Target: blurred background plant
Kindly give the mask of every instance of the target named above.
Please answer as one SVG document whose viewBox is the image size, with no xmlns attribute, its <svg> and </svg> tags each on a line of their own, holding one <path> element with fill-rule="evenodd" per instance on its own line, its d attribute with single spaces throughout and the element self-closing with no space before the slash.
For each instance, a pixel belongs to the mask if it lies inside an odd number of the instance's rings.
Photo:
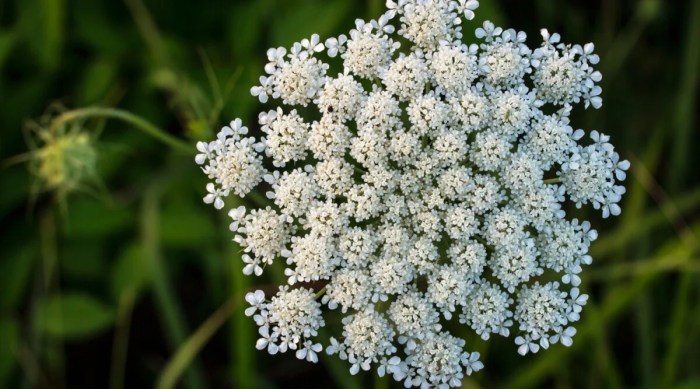
<svg viewBox="0 0 700 389">
<path fill-rule="evenodd" d="M 298 361 L 291 355 L 271 357 L 254 349 L 255 329 L 239 308 L 243 293 L 251 287 L 243 274 L 239 251 L 229 236 L 226 219 L 202 203 L 204 179 L 192 160 L 195 141 L 209 138 L 233 117 L 243 117 L 252 128 L 261 105 L 247 93 L 262 71 L 267 47 L 286 46 L 315 32 L 327 37 L 348 30 L 356 17 L 377 17 L 384 4 L 379 0 L 210 0 L 197 3 L 159 0 L 1 0 L 0 15 L 0 248 L 0 387 L 88 388 L 93 387 L 297 387 L 389 388 L 393 383 L 367 375 L 349 376 L 346 365 L 328 357 L 316 366 Z M 568 42 L 595 42 L 602 61 L 604 109 L 575 112 L 573 125 L 609 132 L 623 157 L 634 162 L 621 219 L 610 221 L 591 216 L 602 237 L 591 247 L 595 265 L 585 273 L 583 288 L 592 295 L 572 348 L 556 347 L 534 356 L 519 357 L 509 340 L 485 342 L 469 337 L 488 368 L 465 381 L 465 387 L 700 387 L 700 217 L 700 142 L 698 128 L 698 75 L 700 71 L 700 1 L 614 0 L 556 2 L 547 0 L 482 0 L 475 22 L 464 27 L 466 36 L 485 19 L 527 32 L 534 43 L 542 26 L 560 33 Z M 280 282 L 274 275 L 261 281 L 270 285 Z"/>
</svg>

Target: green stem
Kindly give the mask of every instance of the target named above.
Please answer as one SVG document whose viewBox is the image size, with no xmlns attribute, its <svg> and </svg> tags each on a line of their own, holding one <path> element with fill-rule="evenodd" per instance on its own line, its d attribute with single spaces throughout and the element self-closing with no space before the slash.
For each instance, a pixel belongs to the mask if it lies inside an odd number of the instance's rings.
<svg viewBox="0 0 700 389">
<path fill-rule="evenodd" d="M 363 174 L 367 173 L 367 171 L 354 164 L 353 163 L 353 167 L 355 171 L 360 173 Z"/>
<path fill-rule="evenodd" d="M 47 375 L 43 372 L 38 360 L 31 348 L 32 346 L 20 343 L 18 346 L 17 354 L 16 358 L 18 363 L 22 368 L 24 374 L 24 378 L 21 387 L 22 389 L 42 387 L 51 387 L 51 382 Z"/>
<path fill-rule="evenodd" d="M 544 184 L 554 184 L 561 183 L 561 179 L 559 178 L 551 178 L 553 179 L 548 179 L 544 180 Z"/>
<path fill-rule="evenodd" d="M 21 154 L 10 157 L 0 162 L 0 169 L 4 169 L 9 167 L 13 165 L 27 162 L 31 160 L 33 156 L 31 152 L 27 152 Z"/>
<path fill-rule="evenodd" d="M 56 270 L 58 262 L 55 219 L 53 210 L 49 209 L 42 216 L 40 220 L 40 226 L 41 248 L 42 259 L 43 281 L 42 279 L 43 292 L 47 293 L 51 290 L 55 283 L 55 276 L 54 271 Z"/>
<path fill-rule="evenodd" d="M 240 312 L 233 317 L 229 327 L 229 349 L 231 353 L 232 372 L 234 377 L 233 381 L 234 387 L 247 389 L 256 387 L 255 382 L 256 361 L 255 336 L 256 329 L 252 319 Z M 242 296 L 251 286 L 251 279 L 243 273 L 241 267 L 242 262 L 240 254 L 228 255 L 230 263 L 229 270 L 231 278 L 231 294 L 234 296 Z"/>
<path fill-rule="evenodd" d="M 135 128 L 154 138 L 171 147 L 175 150 L 182 153 L 191 155 L 196 152 L 195 148 L 183 141 L 170 135 L 156 126 L 141 117 L 124 110 L 105 107 L 89 107 L 68 111 L 63 113 L 54 119 L 49 129 L 53 134 L 59 126 L 81 119 L 94 118 L 108 118 L 120 120 L 131 125 Z"/>
<path fill-rule="evenodd" d="M 166 389 L 173 388 L 177 383 L 180 377 L 185 370 L 192 362 L 195 357 L 239 307 L 241 300 L 241 296 L 235 295 L 228 300 L 204 322 L 178 350 L 165 367 L 157 385 L 157 389 Z"/>
<path fill-rule="evenodd" d="M 158 180 L 147 191 L 144 198 L 141 222 L 143 241 L 144 246 L 152 273 L 154 295 L 166 332 L 166 337 L 174 351 L 184 342 L 187 331 L 184 324 L 186 321 L 177 303 L 177 299 L 164 264 L 159 243 L 159 203 L 163 182 Z M 202 388 L 206 386 L 199 364 L 193 364 L 187 372 L 187 387 Z"/>
<path fill-rule="evenodd" d="M 47 298 L 53 293 L 60 294 L 58 279 L 58 272 L 59 268 L 58 263 L 58 253 L 56 223 L 53 209 L 48 209 L 43 215 L 40 220 L 40 231 L 42 262 L 42 271 L 43 277 L 41 291 L 41 298 Z M 51 384 L 57 388 L 66 388 L 65 380 L 64 352 L 63 343 L 60 338 L 48 338 L 42 337 L 37 325 L 34 329 L 35 342 L 34 346 L 37 353 L 42 351 L 47 358 L 48 368 L 48 375 L 52 380 Z M 55 318 L 59 326 L 63 327 L 63 317 Z"/>
<path fill-rule="evenodd" d="M 325 286 L 317 292 L 315 296 L 315 299 L 318 299 L 324 295 L 326 291 L 326 286 Z"/>
<path fill-rule="evenodd" d="M 246 389 L 256 387 L 255 377 L 256 367 L 256 351 L 255 347 L 256 329 L 252 320 L 241 312 L 234 315 L 228 327 L 228 347 L 230 358 L 230 370 L 234 387 Z M 227 270 L 230 278 L 229 293 L 234 296 L 243 296 L 252 286 L 251 278 L 242 273 L 241 252 L 236 252 L 232 250 L 230 237 L 226 236 L 222 243 L 223 252 L 220 256 L 227 259 Z M 242 205 L 242 199 L 234 197 L 231 204 L 232 208 Z M 229 222 L 227 217 L 222 215 L 221 225 L 225 230 Z"/>
<path fill-rule="evenodd" d="M 109 385 L 110 389 L 122 389 L 124 386 L 124 378 L 128 347 L 128 342 L 130 331 L 131 321 L 136 295 L 135 290 L 127 290 L 120 297 L 118 308 L 117 326 L 115 330 L 112 353 L 112 359 Z"/>
</svg>

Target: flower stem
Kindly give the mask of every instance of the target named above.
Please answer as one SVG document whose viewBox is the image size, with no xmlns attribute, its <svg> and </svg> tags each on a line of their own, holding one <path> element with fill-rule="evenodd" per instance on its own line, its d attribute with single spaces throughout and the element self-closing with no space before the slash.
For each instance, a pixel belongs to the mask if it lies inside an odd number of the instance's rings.
<svg viewBox="0 0 700 389">
<path fill-rule="evenodd" d="M 233 387 L 242 388 L 253 388 L 257 386 L 255 383 L 256 377 L 256 368 L 255 341 L 256 329 L 252 320 L 241 312 L 233 316 L 229 327 L 228 342 L 230 353 L 232 371 L 234 374 Z M 229 265 L 231 294 L 239 300 L 251 286 L 252 280 L 241 271 L 241 259 L 239 255 L 229 256 Z"/>
<path fill-rule="evenodd" d="M 46 299 L 55 296 L 60 296 L 59 272 L 60 270 L 58 249 L 56 219 L 54 211 L 49 207 L 42 216 L 39 222 L 39 232 L 42 262 L 41 261 L 42 281 L 39 291 L 40 299 Z M 52 386 L 56 388 L 66 388 L 65 377 L 65 359 L 64 344 L 61 338 L 44 337 L 39 329 L 41 324 L 33 323 L 32 333 L 33 339 L 32 349 L 36 352 L 40 352 L 53 357 L 47 358 L 48 378 L 52 381 Z M 58 327 L 64 329 L 63 318 L 59 316 L 53 319 Z"/>
<path fill-rule="evenodd" d="M 252 320 L 241 312 L 234 314 L 228 327 L 228 347 L 230 359 L 230 369 L 233 379 L 232 386 L 239 388 L 252 388 L 257 387 L 256 382 L 256 369 L 255 341 L 256 329 Z M 227 258 L 227 271 L 229 275 L 229 293 L 234 296 L 244 296 L 252 286 L 251 278 L 242 273 L 242 261 L 240 253 L 230 253 L 230 238 L 225 237 L 223 243 L 224 252 L 220 255 Z M 234 208 L 243 204 L 240 198 L 234 197 L 231 206 Z M 229 222 L 222 214 L 221 225 L 225 230 Z M 266 197 L 260 196 L 258 201 L 252 200 L 262 207 L 266 205 L 260 201 L 265 201 Z"/>
<path fill-rule="evenodd" d="M 324 295 L 326 291 L 326 286 L 325 286 L 317 292 L 315 296 L 315 299 L 318 299 Z"/>
<path fill-rule="evenodd" d="M 124 110 L 105 107 L 87 107 L 64 112 L 54 119 L 49 129 L 53 134 L 59 126 L 81 119 L 94 118 L 108 118 L 120 120 L 131 125 L 135 128 L 154 138 L 171 147 L 177 151 L 186 154 L 195 154 L 195 149 L 191 145 L 169 134 L 141 117 Z"/>
<path fill-rule="evenodd" d="M 550 179 L 544 180 L 544 183 L 547 184 L 554 184 L 561 183 L 561 179 L 559 178 L 554 178 Z"/>
</svg>

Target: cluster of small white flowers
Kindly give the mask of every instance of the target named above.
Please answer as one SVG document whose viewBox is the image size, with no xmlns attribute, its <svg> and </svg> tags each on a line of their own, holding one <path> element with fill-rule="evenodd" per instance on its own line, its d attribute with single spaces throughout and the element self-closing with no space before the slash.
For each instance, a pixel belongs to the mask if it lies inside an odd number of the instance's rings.
<svg viewBox="0 0 700 389">
<path fill-rule="evenodd" d="M 297 350 L 296 355 L 299 359 L 306 359 L 311 362 L 318 362 L 317 353 L 323 349 L 320 343 L 313 343 L 312 338 L 318 335 L 318 329 L 325 325 L 322 315 L 321 304 L 316 299 L 313 290 L 302 288 L 291 289 L 287 286 L 282 286 L 277 294 L 267 301 L 263 292 L 259 290 L 246 296 L 246 301 L 252 306 L 245 311 L 247 316 L 252 316 L 259 327 L 260 337 L 255 346 L 260 350 L 265 349 L 271 354 L 283 353 L 289 350 Z"/>
<path fill-rule="evenodd" d="M 241 119 L 236 119 L 218 133 L 217 139 L 211 142 L 197 142 L 197 149 L 200 153 L 196 155 L 195 162 L 202 166 L 202 170 L 212 182 L 207 184 L 208 195 L 204 197 L 204 203 L 213 204 L 218 209 L 224 208 L 223 198 L 227 197 L 231 192 L 241 197 L 247 194 L 262 181 L 262 177 L 265 172 L 263 165 L 263 159 L 260 154 L 265 148 L 264 142 L 256 142 L 254 137 L 243 137 L 248 133 L 248 129 L 243 126 Z"/>
<path fill-rule="evenodd" d="M 618 204 L 625 191 L 624 186 L 615 185 L 626 178 L 626 171 L 631 166 L 627 160 L 620 161 L 619 156 L 614 150 L 613 145 L 608 142 L 609 136 L 601 134 L 596 131 L 591 131 L 590 138 L 595 142 L 587 146 L 577 145 L 568 161 L 562 165 L 561 171 L 558 173 L 572 200 L 578 207 L 591 201 L 595 209 L 602 209 L 603 217 L 611 215 L 617 216 L 622 212 Z"/>
<path fill-rule="evenodd" d="M 398 365 L 398 358 L 391 357 L 397 350 L 393 343 L 395 333 L 387 319 L 382 314 L 375 312 L 371 307 L 346 317 L 342 321 L 344 342 L 340 343 L 331 337 L 331 344 L 326 350 L 329 355 L 338 353 L 340 358 L 351 363 L 350 372 L 355 375 L 361 369 L 366 371 L 370 370 L 372 363 L 377 363 L 380 359 L 388 357 L 395 358 L 393 365 Z M 396 368 L 389 370 L 393 372 Z"/>
<path fill-rule="evenodd" d="M 574 288 L 569 292 L 560 291 L 557 281 L 543 285 L 536 283 L 531 287 L 524 286 L 518 294 L 518 304 L 515 310 L 514 318 L 519 324 L 519 330 L 524 334 L 515 338 L 515 343 L 519 345 L 518 352 L 523 355 L 529 352 L 535 353 L 541 348 L 547 349 L 552 344 L 560 341 L 566 346 L 570 346 L 573 342 L 572 338 L 576 332 L 575 328 L 567 325 L 578 320 L 581 308 L 587 301 L 588 295 L 579 295 L 579 288 Z"/>
<path fill-rule="evenodd" d="M 462 43 L 462 22 L 473 18 L 477 0 L 388 0 L 386 12 L 377 20 L 357 21 L 350 33 L 322 41 L 316 34 L 293 45 L 292 49 L 269 49 L 265 74 L 250 92 L 264 103 L 276 100 L 285 105 L 259 114 L 260 138 L 256 141 L 238 119 L 223 129 L 212 143 L 199 143 L 196 161 L 211 180 L 205 201 L 221 209 L 229 193 L 242 197 L 259 187 L 270 201 L 256 197 L 259 209 L 234 208 L 230 213 L 235 240 L 244 250 L 244 274 L 260 276 L 266 267 L 283 261 L 288 284 L 267 302 L 262 290 L 247 295 L 248 311 L 261 329 L 257 347 L 273 353 L 296 350 L 296 357 L 316 362 L 323 347 L 317 339 L 318 329 L 325 325 L 320 308 L 337 309 L 342 317 L 342 333 L 331 340 L 325 351 L 349 362 L 351 374 L 373 369 L 413 387 L 460 387 L 463 376 L 483 368 L 478 353 L 465 351 L 466 342 L 447 331 L 453 318 L 483 338 L 514 335 L 518 353 L 536 352 L 558 342 L 569 347 L 587 295 L 580 293 L 582 267 L 592 263 L 588 248 L 597 237 L 589 222 L 566 218 L 564 203 L 598 208 L 604 217 L 619 214 L 627 161 L 621 161 L 606 135 L 571 128 L 569 117 L 575 104 L 600 108 L 600 74 L 592 67 L 599 61 L 591 45 L 561 45 L 559 35 L 542 30 L 543 44 L 533 51 L 526 44 L 526 34 L 486 23 L 474 32 L 479 44 Z M 342 63 L 343 73 L 330 77 L 321 55 Z M 315 106 L 319 114 L 308 113 Z"/>
</svg>

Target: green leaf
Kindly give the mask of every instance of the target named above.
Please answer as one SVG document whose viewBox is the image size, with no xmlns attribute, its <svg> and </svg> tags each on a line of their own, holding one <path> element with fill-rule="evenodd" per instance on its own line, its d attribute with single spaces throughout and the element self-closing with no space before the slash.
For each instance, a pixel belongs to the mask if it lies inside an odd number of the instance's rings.
<svg viewBox="0 0 700 389">
<path fill-rule="evenodd" d="M 132 291 L 137 292 L 146 286 L 150 281 L 151 277 L 150 268 L 147 261 L 143 247 L 141 245 L 131 244 L 122 252 L 115 264 L 111 273 L 111 288 L 113 296 L 117 302 L 120 296 L 127 291 Z"/>
<path fill-rule="evenodd" d="M 6 383 L 15 366 L 17 349 L 20 342 L 20 335 L 19 326 L 16 320 L 10 317 L 3 318 L 0 318 L 0 386 L 4 386 Z"/>
<path fill-rule="evenodd" d="M 113 307 L 108 306 L 91 296 L 77 292 L 73 292 L 49 297 L 37 305 L 35 321 L 39 330 L 47 335 L 73 340 L 85 339 L 95 335 L 108 328 L 115 322 L 115 311 Z"/>
</svg>

